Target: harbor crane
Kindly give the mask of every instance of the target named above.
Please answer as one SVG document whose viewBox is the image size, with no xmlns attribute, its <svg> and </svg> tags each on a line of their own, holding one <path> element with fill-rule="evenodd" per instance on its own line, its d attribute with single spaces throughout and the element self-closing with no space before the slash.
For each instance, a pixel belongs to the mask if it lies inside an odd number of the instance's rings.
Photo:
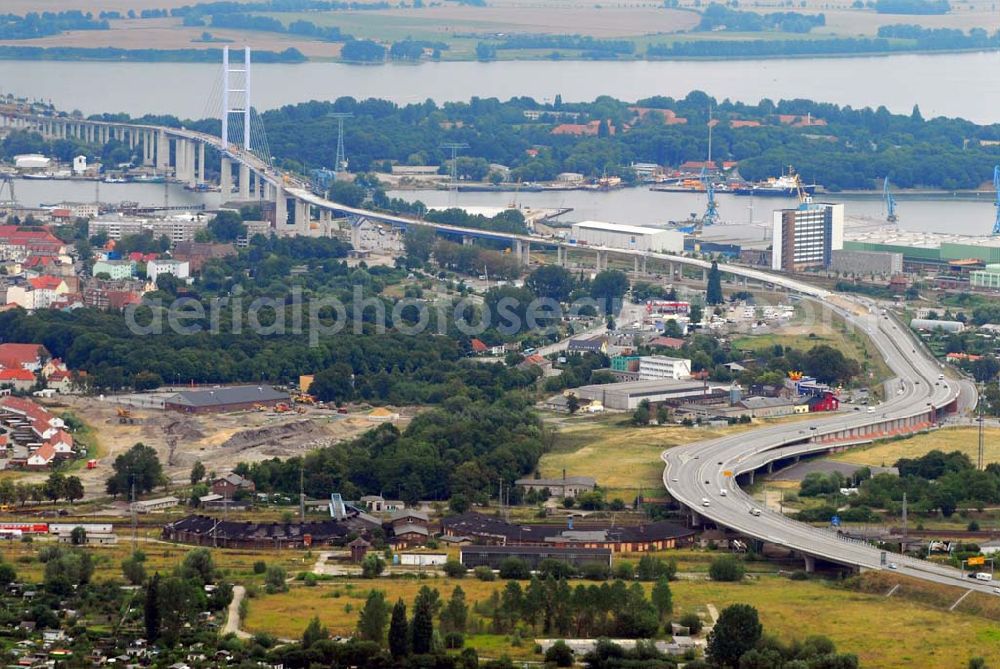
<svg viewBox="0 0 1000 669">
<path fill-rule="evenodd" d="M 888 176 L 885 176 L 883 184 L 883 197 L 886 213 L 886 220 L 890 223 L 895 223 L 898 219 L 896 212 L 896 200 L 889 188 L 889 181 Z"/>
<path fill-rule="evenodd" d="M 996 193 L 995 197 L 996 217 L 992 233 L 994 235 L 1000 235 L 1000 165 L 996 165 L 994 171 L 994 175 L 993 180 L 995 193 Z"/>
<path fill-rule="evenodd" d="M 710 104 L 708 111 L 708 151 L 707 160 L 700 173 L 700 178 L 706 189 L 707 198 L 708 198 L 705 212 L 698 226 L 699 234 L 703 227 L 718 224 L 720 218 L 715 197 L 715 186 L 712 179 L 707 173 L 707 168 L 710 166 L 714 167 L 712 160 L 712 133 L 714 125 L 712 117 L 712 108 Z"/>
<path fill-rule="evenodd" d="M 702 221 L 702 226 L 716 225 L 719 221 L 719 214 L 715 198 L 715 186 L 709 178 L 706 184 L 706 190 L 708 199 L 706 209 Z"/>
</svg>

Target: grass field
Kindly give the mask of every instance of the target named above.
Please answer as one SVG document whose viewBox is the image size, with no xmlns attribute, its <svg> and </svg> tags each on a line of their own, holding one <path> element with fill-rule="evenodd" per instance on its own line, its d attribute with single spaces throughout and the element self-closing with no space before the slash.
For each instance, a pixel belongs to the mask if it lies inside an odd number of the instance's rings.
<svg viewBox="0 0 1000 669">
<path fill-rule="evenodd" d="M 677 426 L 655 427 L 636 427 L 628 424 L 628 415 L 610 414 L 599 417 L 579 417 L 562 422 L 557 433 L 554 449 L 542 456 L 539 466 L 541 477 L 560 477 L 564 469 L 569 476 L 592 476 L 607 493 L 609 500 L 619 495 L 627 502 L 641 489 L 648 495 L 655 497 L 662 491 L 663 462 L 660 458 L 661 452 L 667 448 L 700 440 L 717 438 L 748 427 L 740 426 L 712 430 Z"/>
<path fill-rule="evenodd" d="M 789 641 L 820 633 L 831 638 L 842 652 L 857 653 L 863 666 L 886 668 L 919 666 L 931 669 L 950 669 L 965 665 L 970 657 L 981 654 L 990 663 L 1000 662 L 997 625 L 984 617 L 957 612 L 949 613 L 902 598 L 885 599 L 881 592 L 856 592 L 819 581 L 793 582 L 777 576 L 765 576 L 743 584 L 716 583 L 703 580 L 683 580 L 672 583 L 676 615 L 689 610 L 702 611 L 710 603 L 720 610 L 733 603 L 748 603 L 758 608 L 766 631 Z M 466 578 L 459 582 L 447 578 L 323 582 L 312 589 L 296 584 L 290 592 L 252 599 L 245 625 L 249 632 L 266 630 L 285 638 L 297 638 L 314 614 L 335 634 L 349 634 L 355 627 L 359 611 L 370 588 L 384 590 L 390 602 L 402 597 L 409 605 L 422 584 L 438 588 L 444 598 L 449 596 L 455 585 L 461 585 L 470 604 L 486 598 L 504 582 L 485 583 Z M 514 649 L 505 636 L 475 635 L 469 642 L 489 656 L 531 657 L 531 641 Z"/>
<path fill-rule="evenodd" d="M 947 452 L 958 450 L 969 456 L 972 461 L 976 462 L 978 455 L 978 430 L 974 427 L 959 427 L 939 430 L 907 439 L 878 443 L 868 447 L 849 450 L 831 457 L 830 459 L 861 465 L 876 466 L 892 466 L 898 459 L 919 457 L 935 449 Z M 1000 462 L 1000 429 L 992 428 L 984 430 L 985 463 Z"/>
<path fill-rule="evenodd" d="M 290 573 L 311 569 L 316 557 L 308 552 L 287 550 L 212 549 L 215 565 L 231 580 L 238 583 L 262 583 L 264 577 L 253 574 L 253 563 L 262 560 L 270 564 L 280 564 Z M 120 542 L 113 546 L 88 546 L 86 550 L 92 555 L 95 567 L 94 580 L 122 579 L 121 561 L 131 555 L 132 549 L 127 527 L 120 524 L 115 528 Z M 54 545 L 54 541 L 46 537 L 30 543 L 12 542 L 3 544 L 2 556 L 5 561 L 14 564 L 20 578 L 35 582 L 41 582 L 45 565 L 37 559 L 37 551 L 43 546 Z M 141 536 L 137 546 L 146 556 L 145 566 L 147 573 L 170 573 L 194 547 L 156 541 L 147 536 Z"/>
</svg>

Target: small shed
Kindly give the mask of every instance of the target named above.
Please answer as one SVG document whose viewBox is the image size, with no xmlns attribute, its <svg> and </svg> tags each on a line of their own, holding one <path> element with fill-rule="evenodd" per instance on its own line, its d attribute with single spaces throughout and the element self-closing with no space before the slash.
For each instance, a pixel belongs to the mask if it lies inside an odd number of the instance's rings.
<svg viewBox="0 0 1000 669">
<path fill-rule="evenodd" d="M 352 562 L 359 563 L 363 560 L 371 546 L 370 543 L 361 537 L 358 537 L 346 545 L 350 551 Z"/>
</svg>

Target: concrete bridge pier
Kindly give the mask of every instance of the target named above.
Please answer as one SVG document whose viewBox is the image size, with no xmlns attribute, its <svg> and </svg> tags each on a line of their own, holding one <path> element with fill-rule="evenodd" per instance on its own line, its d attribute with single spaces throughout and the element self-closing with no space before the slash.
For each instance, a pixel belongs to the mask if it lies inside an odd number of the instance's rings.
<svg viewBox="0 0 1000 669">
<path fill-rule="evenodd" d="M 200 185 L 205 183 L 205 144 L 200 142 L 198 144 L 198 171 L 196 179 L 197 183 Z"/>
<path fill-rule="evenodd" d="M 561 267 L 566 264 L 565 253 L 565 249 L 561 246 L 556 246 L 557 258 L 557 265 Z"/>
<path fill-rule="evenodd" d="M 169 139 L 163 131 L 156 132 L 156 138 L 155 142 L 156 146 L 155 166 L 158 171 L 165 172 L 168 170 L 170 162 L 170 156 Z"/>
<path fill-rule="evenodd" d="M 192 188 L 197 185 L 196 154 L 196 148 L 194 142 L 185 139 L 184 143 L 185 147 L 184 151 L 185 163 L 185 174 L 187 185 Z"/>
<path fill-rule="evenodd" d="M 805 570 L 808 573 L 814 573 L 816 568 L 816 561 L 814 557 L 809 555 L 803 555 Z"/>
<path fill-rule="evenodd" d="M 597 250 L 596 253 L 596 270 L 599 272 L 607 268 L 607 251 Z"/>
<path fill-rule="evenodd" d="M 246 201 L 251 199 L 250 192 L 250 171 L 249 166 L 241 163 L 239 167 L 239 200 Z"/>
<path fill-rule="evenodd" d="M 310 207 L 308 203 L 297 198 L 293 200 L 293 211 L 295 231 L 300 234 L 308 234 L 309 214 Z"/>
<path fill-rule="evenodd" d="M 287 226 L 288 222 L 287 199 L 284 190 L 280 187 L 276 187 L 274 196 L 275 206 L 275 228 L 280 234 L 284 234 L 283 230 Z"/>
<path fill-rule="evenodd" d="M 151 133 L 145 132 L 143 135 L 143 165 L 149 167 L 153 166 L 154 161 L 153 144 L 153 137 Z M 99 134 L 103 135 L 103 128 L 102 128 Z"/>
<path fill-rule="evenodd" d="M 349 217 L 349 223 L 351 227 L 351 239 L 352 247 L 356 250 L 362 250 L 362 247 L 360 235 L 360 228 L 365 219 L 361 217 Z"/>
<path fill-rule="evenodd" d="M 222 196 L 223 203 L 228 199 L 232 192 L 232 163 L 230 158 L 222 155 L 220 167 L 220 189 Z"/>
<path fill-rule="evenodd" d="M 182 140 L 176 139 L 173 143 L 173 157 L 174 177 L 179 181 L 186 179 L 184 172 L 185 162 L 184 155 L 184 144 Z"/>
<path fill-rule="evenodd" d="M 469 246 L 473 245 L 474 241 L 472 237 L 468 235 L 463 235 L 461 239 L 462 245 L 465 246 Z"/>
<path fill-rule="evenodd" d="M 644 254 L 641 258 L 641 271 L 643 275 L 647 274 L 647 264 L 648 256 Z"/>
<path fill-rule="evenodd" d="M 319 219 L 321 234 L 324 236 L 330 236 L 333 230 L 332 211 L 325 209 L 319 209 Z"/>
<path fill-rule="evenodd" d="M 530 258 L 531 246 L 530 242 L 522 242 L 522 253 L 518 259 L 519 263 L 525 266 L 530 265 Z"/>
</svg>

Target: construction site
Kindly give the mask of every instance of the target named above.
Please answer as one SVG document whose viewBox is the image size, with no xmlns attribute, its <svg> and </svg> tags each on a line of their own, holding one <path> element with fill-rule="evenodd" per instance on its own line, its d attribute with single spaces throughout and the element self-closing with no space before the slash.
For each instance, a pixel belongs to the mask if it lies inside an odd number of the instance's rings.
<svg viewBox="0 0 1000 669">
<path fill-rule="evenodd" d="M 157 401 L 156 394 L 138 394 L 116 397 L 65 396 L 60 398 L 59 407 L 84 417 L 96 436 L 98 466 L 78 472 L 88 493 L 100 494 L 114 458 L 140 442 L 155 449 L 168 477 L 175 483 L 187 483 L 191 468 L 196 461 L 201 461 L 208 472 L 228 473 L 237 462 L 252 462 L 276 457 L 285 458 L 356 437 L 384 421 L 383 412 L 368 406 L 358 406 L 345 409 L 317 405 L 307 396 L 297 396 L 271 407 L 261 406 L 235 412 L 185 413 L 149 406 Z M 396 425 L 402 429 L 416 413 L 415 409 L 403 408 L 390 411 Z M 134 406 L 145 402 L 145 407 Z"/>
</svg>

